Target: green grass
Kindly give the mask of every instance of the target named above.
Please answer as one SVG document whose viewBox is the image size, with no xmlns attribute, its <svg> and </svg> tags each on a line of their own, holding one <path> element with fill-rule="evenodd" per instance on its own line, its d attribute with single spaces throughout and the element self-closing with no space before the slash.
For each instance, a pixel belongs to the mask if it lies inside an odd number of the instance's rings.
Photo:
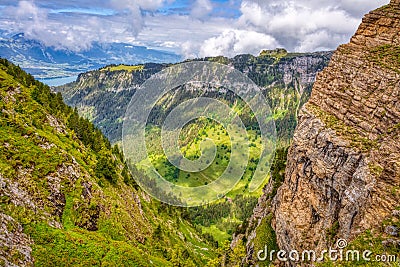
<svg viewBox="0 0 400 267">
<path fill-rule="evenodd" d="M 271 226 L 272 214 L 269 214 L 268 216 L 262 219 L 262 221 L 256 230 L 256 236 L 254 240 L 253 239 L 254 245 L 254 252 L 253 256 L 256 263 L 258 261 L 257 256 L 257 252 L 261 250 L 265 250 L 266 246 L 269 252 L 273 250 L 279 250 L 276 242 L 276 236 L 275 232 Z M 271 263 L 268 256 L 266 260 L 267 261 L 260 262 L 260 264 L 265 264 L 265 267 L 266 266 Z"/>
<path fill-rule="evenodd" d="M 342 267 L 363 266 L 394 266 L 392 267 L 399 266 L 400 262 L 400 252 L 399 248 L 393 247 L 385 247 L 382 243 L 383 240 L 386 240 L 380 234 L 371 232 L 370 230 L 360 235 L 348 245 L 344 251 L 355 250 L 360 251 L 360 261 L 352 261 L 350 257 L 348 261 L 333 262 L 328 259 L 324 262 L 316 265 L 318 266 L 325 267 L 338 266 Z M 374 260 L 377 255 L 384 255 L 386 256 L 393 255 L 397 257 L 397 262 L 378 262 Z M 371 261 L 366 261 L 362 256 L 363 252 L 367 250 L 372 252 L 370 257 Z"/>
<path fill-rule="evenodd" d="M 167 261 L 159 258 L 150 256 L 146 254 L 133 244 L 110 240 L 106 238 L 102 235 L 96 232 L 91 232 L 77 228 L 67 230 L 50 228 L 48 225 L 39 223 L 31 227 L 27 227 L 27 231 L 35 241 L 33 253 L 35 260 L 35 265 L 40 266 L 51 266 L 55 263 L 59 266 L 150 266 L 152 261 L 164 266 L 170 266 Z"/>
<path fill-rule="evenodd" d="M 382 230 L 387 226 L 394 226 L 400 229 L 400 218 L 393 216 L 389 215 L 383 222 L 380 229 L 368 230 L 360 234 L 353 240 L 352 240 L 344 250 L 344 252 L 351 250 L 356 250 L 360 252 L 360 261 L 351 261 L 333 262 L 328 259 L 324 262 L 317 265 L 322 267 L 339 266 L 343 267 L 362 266 L 391 266 L 395 267 L 400 265 L 400 248 L 395 245 L 384 245 L 383 241 L 391 239 L 396 239 L 395 237 L 385 234 Z M 382 255 L 387 257 L 390 256 L 395 256 L 397 261 L 387 262 L 380 262 L 376 261 L 376 256 L 382 256 Z M 366 250 L 371 251 L 370 261 L 365 260 L 362 256 L 364 251 L 368 251 Z M 400 206 L 396 208 L 399 210 Z"/>
<path fill-rule="evenodd" d="M 271 57 L 275 58 L 275 63 L 277 63 L 283 58 L 287 56 L 288 56 L 288 52 L 284 49 L 276 49 L 274 50 L 265 50 L 261 51 L 260 55 L 258 56 L 263 57 Z"/>
<path fill-rule="evenodd" d="M 368 59 L 371 60 L 376 63 L 380 66 L 386 69 L 389 69 L 396 72 L 396 73 L 400 73 L 400 46 L 391 45 L 389 44 L 385 44 L 387 45 L 383 45 L 371 48 L 368 55 Z"/>
<path fill-rule="evenodd" d="M 112 66 L 108 66 L 100 70 L 103 71 L 107 71 L 111 72 L 120 71 L 125 71 L 132 72 L 141 71 L 144 69 L 144 65 L 132 65 L 134 66 L 129 65 L 125 65 L 121 64 L 122 65 Z"/>
<path fill-rule="evenodd" d="M 217 148 L 216 156 L 213 162 L 201 162 L 210 165 L 206 169 L 198 172 L 189 173 L 184 171 L 180 171 L 175 167 L 171 165 L 165 155 L 162 152 L 159 127 L 148 128 L 147 139 L 149 158 L 141 163 L 138 167 L 146 171 L 152 164 L 160 174 L 169 181 L 180 186 L 193 187 L 206 185 L 212 182 L 221 176 L 226 170 L 229 175 L 228 163 L 231 159 L 231 142 L 229 136 L 222 126 L 211 123 L 205 123 L 203 127 L 199 127 L 199 122 L 187 125 L 185 129 L 181 132 L 180 147 L 181 152 L 188 160 L 195 160 L 199 158 L 202 152 L 200 148 L 202 141 L 210 138 Z M 254 130 L 248 130 L 246 135 L 240 135 L 238 130 L 232 129 L 233 137 L 235 141 L 239 144 L 239 149 L 243 149 L 244 154 L 246 150 L 245 143 L 247 138 L 249 141 L 249 162 L 243 162 L 243 166 L 247 166 L 246 170 L 236 186 L 226 195 L 229 197 L 234 197 L 239 194 L 258 196 L 261 192 L 261 187 L 254 192 L 249 193 L 247 189 L 257 165 L 262 146 L 261 139 Z M 203 152 L 211 151 L 211 144 L 203 146 Z"/>
<path fill-rule="evenodd" d="M 202 229 L 202 233 L 208 233 L 212 235 L 215 241 L 216 241 L 221 244 L 225 241 L 229 239 L 232 236 L 225 231 L 220 230 L 216 225 L 212 225 L 208 227 L 206 227 L 202 226 L 201 229 Z"/>
<path fill-rule="evenodd" d="M 328 113 L 317 106 L 312 104 L 308 103 L 306 108 L 323 121 L 326 126 L 332 129 L 340 136 L 344 137 L 349 143 L 352 147 L 357 149 L 363 152 L 367 152 L 373 149 L 377 149 L 379 145 L 377 141 L 368 139 L 368 138 L 363 136 L 353 127 L 348 125 L 333 115 Z"/>
</svg>

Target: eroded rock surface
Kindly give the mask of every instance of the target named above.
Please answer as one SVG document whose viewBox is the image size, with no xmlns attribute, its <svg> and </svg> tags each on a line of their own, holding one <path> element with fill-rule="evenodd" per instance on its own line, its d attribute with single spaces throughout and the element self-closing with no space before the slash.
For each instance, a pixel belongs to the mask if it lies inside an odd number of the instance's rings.
<svg viewBox="0 0 400 267">
<path fill-rule="evenodd" d="M 310 99 L 301 111 L 292 146 L 289 150 L 285 181 L 273 201 L 274 225 L 279 247 L 286 250 L 316 249 L 321 250 L 326 248 L 338 238 L 352 239 L 366 230 L 380 227 L 385 217 L 390 216 L 400 203 L 399 187 L 400 183 L 400 58 L 400 1 L 397 0 L 365 16 L 361 25 L 349 44 L 340 46 L 333 56 L 329 66 L 318 76 Z"/>
<path fill-rule="evenodd" d="M 340 46 L 334 54 L 328 67 L 318 75 L 310 98 L 299 114 L 299 120 L 292 145 L 289 151 L 284 183 L 279 189 L 271 204 L 261 211 L 256 209 L 255 218 L 259 217 L 258 222 L 265 216 L 272 215 L 272 225 L 276 233 L 278 246 L 286 251 L 312 249 L 320 251 L 333 245 L 338 238 L 344 238 L 349 242 L 368 229 L 376 230 L 385 236 L 383 222 L 386 218 L 397 217 L 400 204 L 400 53 L 400 0 L 392 0 L 390 4 L 374 11 L 365 16 L 362 23 L 349 44 Z M 386 229 L 388 239 L 383 244 L 393 244 L 397 242 L 392 236 L 398 232 L 394 227 Z M 247 263 L 254 263 L 254 252 L 249 241 Z M 249 240 L 255 237 L 248 235 Z"/>
<path fill-rule="evenodd" d="M 11 217 L 0 212 L 0 266 L 10 267 L 21 266 L 33 266 L 33 258 L 31 255 L 32 250 L 30 246 L 32 243 L 31 239 L 25 234 L 24 235 L 22 226 Z"/>
</svg>

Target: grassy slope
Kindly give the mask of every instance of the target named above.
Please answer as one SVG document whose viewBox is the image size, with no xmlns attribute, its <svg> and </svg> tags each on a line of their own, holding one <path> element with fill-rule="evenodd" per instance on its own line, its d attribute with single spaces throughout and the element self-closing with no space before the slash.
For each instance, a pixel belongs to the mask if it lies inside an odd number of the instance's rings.
<svg viewBox="0 0 400 267">
<path fill-rule="evenodd" d="M 158 169 L 159 173 L 168 180 L 182 186 L 200 186 L 211 182 L 218 178 L 227 168 L 230 158 L 230 153 L 231 145 L 230 138 L 222 126 L 211 124 L 203 127 L 200 132 L 194 131 L 193 135 L 187 134 L 182 143 L 181 152 L 189 159 L 196 159 L 201 155 L 200 145 L 206 138 L 211 139 L 217 147 L 217 152 L 215 162 L 209 162 L 210 166 L 202 172 L 190 173 L 182 171 L 177 175 L 175 173 L 176 168 L 170 165 L 166 157 L 154 148 L 150 153 L 149 158 L 153 165 Z M 246 188 L 252 176 L 252 170 L 257 166 L 254 161 L 259 157 L 261 146 L 261 142 L 260 138 L 255 131 L 248 131 L 248 137 L 250 140 L 250 163 L 247 168 L 246 173 L 235 187 L 227 196 L 234 197 L 238 194 L 246 193 Z M 148 137 L 149 143 L 153 144 L 159 141 L 159 131 L 153 128 L 152 134 Z M 239 136 L 239 133 L 234 139 L 240 142 L 244 141 L 245 136 Z M 196 128 L 196 125 L 189 125 L 189 132 L 192 132 L 191 129 Z M 252 193 L 253 196 L 259 195 L 260 191 Z M 206 146 L 203 148 L 206 150 L 211 148 Z"/>
<path fill-rule="evenodd" d="M 144 69 L 144 65 L 135 65 L 131 66 L 127 65 L 118 65 L 116 66 L 109 66 L 102 69 L 100 70 L 103 71 L 111 71 L 109 72 L 118 71 L 126 71 L 130 72 L 135 71 L 140 71 Z"/>
<path fill-rule="evenodd" d="M 229 136 L 222 126 L 208 121 L 197 121 L 197 122 L 186 126 L 181 133 L 181 151 L 186 158 L 191 159 L 196 159 L 201 155 L 200 147 L 200 143 L 207 138 L 213 140 L 217 148 L 217 152 L 215 160 L 209 163 L 209 167 L 200 172 L 190 173 L 180 171 L 169 163 L 165 155 L 161 151 L 160 129 L 154 126 L 149 132 L 147 138 L 149 157 L 151 163 L 158 171 L 161 175 L 171 182 L 183 186 L 201 186 L 209 183 L 220 177 L 227 167 L 230 159 L 230 154 L 231 144 Z M 194 216 L 192 218 L 202 232 L 209 234 L 221 245 L 224 241 L 230 239 L 232 233 L 238 225 L 244 222 L 245 216 L 238 218 L 234 215 L 240 207 L 236 205 L 236 196 L 243 195 L 246 209 L 252 210 L 258 197 L 261 193 L 262 186 L 257 191 L 250 193 L 247 188 L 255 170 L 261 149 L 261 139 L 254 130 L 248 130 L 248 135 L 250 147 L 249 162 L 246 162 L 246 172 L 233 189 L 225 197 L 213 204 L 222 203 L 228 203 L 220 207 L 225 211 L 225 215 L 215 220 L 211 219 L 209 223 Z M 213 216 L 214 213 L 219 211 L 204 209 L 201 217 Z M 243 143 L 245 136 L 238 135 L 233 137 L 240 143 Z M 147 171 L 149 162 L 146 161 L 138 167 Z M 209 149 L 206 145 L 205 150 Z"/>
<path fill-rule="evenodd" d="M 180 218 L 183 210 L 167 207 L 149 199 L 139 190 L 135 188 L 132 179 L 123 174 L 124 164 L 121 160 L 121 156 L 102 139 L 103 147 L 97 151 L 83 144 L 75 132 L 65 126 L 73 111 L 60 101 L 54 108 L 49 103 L 60 97 L 50 93 L 49 89 L 38 83 L 29 81 L 32 77 L 20 72 L 17 68 L 3 61 L 0 65 L 0 156 L 0 177 L 3 184 L 0 201 L 0 212 L 9 215 L 17 221 L 34 242 L 32 252 L 36 266 L 166 266 L 179 262 L 185 266 L 196 265 L 203 265 L 214 256 L 212 247 L 199 236 L 191 224 Z M 103 157 L 113 164 L 109 168 L 116 172 L 116 181 L 98 174 L 99 160 Z M 16 250 L 8 251 L 4 246 L 8 262 L 16 262 L 24 256 Z M 7 191 L 12 185 L 18 188 L 18 193 Z M 39 94 L 39 99 L 49 101 L 36 101 L 33 96 Z M 13 72 L 18 74 L 18 78 L 9 75 Z M 0 263 L 4 265 L 4 258 Z"/>
</svg>

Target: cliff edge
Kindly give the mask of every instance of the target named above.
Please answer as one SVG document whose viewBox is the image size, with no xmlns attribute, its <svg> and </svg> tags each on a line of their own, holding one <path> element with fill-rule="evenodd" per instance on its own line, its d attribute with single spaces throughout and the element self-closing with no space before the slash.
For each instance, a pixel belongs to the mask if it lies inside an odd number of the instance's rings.
<svg viewBox="0 0 400 267">
<path fill-rule="evenodd" d="M 361 25 L 349 44 L 340 46 L 334 54 L 328 67 L 318 75 L 310 100 L 303 108 L 299 116 L 299 123 L 296 129 L 293 143 L 289 151 L 284 184 L 279 189 L 273 203 L 274 218 L 272 224 L 276 232 L 279 247 L 289 251 L 293 249 L 326 249 L 337 238 L 343 238 L 349 241 L 368 229 L 380 229 L 383 221 L 396 212 L 400 205 L 400 37 L 400 0 L 394 0 L 388 5 L 371 12 L 365 16 Z"/>
<path fill-rule="evenodd" d="M 247 262 L 253 264 L 257 262 L 256 249 L 260 247 L 256 240 L 261 227 L 266 227 L 264 221 L 270 221 L 280 249 L 287 251 L 295 250 L 300 251 L 313 249 L 319 252 L 333 246 L 339 238 L 344 239 L 350 243 L 368 233 L 380 246 L 393 245 L 396 252 L 400 247 L 399 230 L 400 194 L 400 4 L 400 0 L 392 0 L 389 4 L 369 13 L 364 17 L 361 25 L 349 43 L 339 47 L 332 57 L 328 67 L 318 74 L 310 99 L 302 108 L 292 144 L 288 152 L 284 182 L 272 199 L 270 190 L 266 189 L 266 195 L 261 198 L 254 214 L 252 223 L 259 226 L 247 233 Z"/>
</svg>

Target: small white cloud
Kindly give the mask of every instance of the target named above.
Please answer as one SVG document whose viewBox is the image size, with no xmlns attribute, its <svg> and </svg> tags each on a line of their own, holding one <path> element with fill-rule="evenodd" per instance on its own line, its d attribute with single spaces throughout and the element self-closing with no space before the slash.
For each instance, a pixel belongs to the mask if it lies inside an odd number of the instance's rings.
<svg viewBox="0 0 400 267">
<path fill-rule="evenodd" d="M 201 19 L 207 16 L 213 10 L 213 6 L 210 0 L 196 0 L 192 8 L 191 12 L 191 16 L 198 19 Z"/>
<path fill-rule="evenodd" d="M 111 6 L 120 10 L 129 10 L 134 12 L 132 13 L 137 13 L 138 10 L 144 10 L 153 11 L 160 7 L 165 3 L 171 2 L 171 0 L 123 0 L 125 1 L 117 0 L 110 0 Z"/>
<path fill-rule="evenodd" d="M 37 6 L 36 7 L 32 1 L 20 1 L 18 5 L 18 7 L 13 10 L 18 17 L 22 19 L 30 19 L 34 21 L 39 19 L 44 16 L 47 16 L 47 12 L 45 10 L 41 9 L 40 10 Z"/>
<path fill-rule="evenodd" d="M 178 47 L 178 44 L 176 42 L 172 41 L 167 41 L 160 43 L 161 48 L 162 47 L 169 48 L 174 48 Z"/>
<path fill-rule="evenodd" d="M 200 48 L 200 44 L 194 42 L 188 41 L 181 43 L 181 52 L 184 57 L 184 58 L 189 59 L 197 58 L 199 56 L 198 53 L 198 52 Z"/>
<path fill-rule="evenodd" d="M 338 34 L 333 34 L 329 32 L 326 30 L 319 30 L 319 31 L 306 35 L 302 41 L 294 50 L 297 51 L 326 51 L 331 49 L 332 43 L 337 44 L 339 44 L 344 43 L 348 41 L 347 38 L 342 35 Z"/>
<path fill-rule="evenodd" d="M 141 9 L 146 10 L 155 10 L 162 6 L 166 3 L 168 2 L 172 2 L 173 1 L 159 0 L 130 0 L 131 3 L 132 2 L 137 2 Z M 125 1 L 119 1 L 122 2 L 129 2 L 129 1 L 123 0 Z"/>
<path fill-rule="evenodd" d="M 276 40 L 271 36 L 265 34 L 252 31 L 238 30 L 229 30 L 224 32 L 217 37 L 210 38 L 204 42 L 200 49 L 200 57 L 211 56 L 216 56 L 223 55 L 227 56 L 232 57 L 238 54 L 242 54 L 246 53 L 253 54 L 258 54 L 261 50 L 266 49 L 272 49 L 280 46 Z"/>
<path fill-rule="evenodd" d="M 355 17 L 360 17 L 372 10 L 373 10 L 378 7 L 381 6 L 385 5 L 389 3 L 389 0 L 376 0 L 372 1 L 358 0 L 340 0 L 337 7 L 341 8 L 350 14 Z"/>
</svg>

